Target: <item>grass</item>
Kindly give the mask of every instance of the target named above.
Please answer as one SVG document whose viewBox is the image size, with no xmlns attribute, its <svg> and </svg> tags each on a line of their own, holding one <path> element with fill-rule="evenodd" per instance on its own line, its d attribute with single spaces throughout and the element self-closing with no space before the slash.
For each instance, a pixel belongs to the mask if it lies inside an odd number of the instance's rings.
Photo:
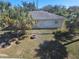
<svg viewBox="0 0 79 59">
<path fill-rule="evenodd" d="M 79 33 L 79 28 L 76 28 L 74 31 L 77 33 Z"/>
<path fill-rule="evenodd" d="M 67 46 L 68 52 L 68 53 L 72 54 L 75 58 L 75 59 L 79 59 L 79 41 L 74 43 L 73 43 Z"/>
<path fill-rule="evenodd" d="M 40 44 L 46 40 L 50 41 L 51 40 L 53 39 L 53 35 L 51 34 L 45 34 L 41 35 L 37 33 L 51 33 L 54 31 L 52 30 L 31 30 L 26 32 L 31 32 L 33 34 L 37 34 L 37 39 L 34 40 L 30 39 L 31 34 L 30 36 L 29 34 L 29 37 L 24 39 L 25 40 L 22 40 L 20 44 L 17 45 L 13 43 L 11 47 L 9 48 L 0 49 L 0 54 L 4 54 L 9 55 L 7 57 L 12 58 L 19 58 L 32 59 L 40 59 L 36 57 L 34 57 L 36 54 L 35 49 L 38 49 L 39 48 L 39 44 Z M 67 46 L 66 46 L 69 54 L 73 55 L 68 57 L 71 59 L 79 59 L 79 42 L 76 42 L 71 44 Z M 4 56 L 0 56 L 0 57 L 4 57 Z M 70 58 L 71 57 L 73 58 Z M 5 58 L 6 58 L 6 57 L 5 57 Z"/>
<path fill-rule="evenodd" d="M 22 58 L 22 57 L 26 59 L 26 58 L 29 59 L 40 59 L 35 57 L 34 57 L 36 53 L 35 50 L 36 49 L 38 48 L 40 43 L 44 42 L 45 40 L 49 40 L 47 41 L 52 40 L 53 36 L 52 34 L 45 34 L 41 35 L 36 33 L 48 33 L 50 33 L 54 31 L 52 30 L 32 30 L 34 31 L 31 30 L 27 32 L 32 32 L 33 35 L 35 32 L 37 35 L 37 39 L 34 40 L 30 39 L 31 34 L 30 36 L 29 34 L 29 37 L 24 39 L 25 40 L 22 40 L 20 44 L 17 45 L 13 43 L 11 47 L 9 48 L 0 49 L 0 54 L 4 54 L 9 55 L 6 57 L 13 58 L 18 58 L 16 57 L 21 58 Z M 2 57 L 1 55 L 0 57 Z M 3 55 L 3 57 L 4 57 L 4 56 Z"/>
</svg>

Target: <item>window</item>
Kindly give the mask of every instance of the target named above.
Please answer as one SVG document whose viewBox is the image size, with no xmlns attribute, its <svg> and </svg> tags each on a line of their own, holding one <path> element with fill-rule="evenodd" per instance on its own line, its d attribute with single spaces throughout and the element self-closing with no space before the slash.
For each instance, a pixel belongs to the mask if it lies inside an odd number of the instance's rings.
<svg viewBox="0 0 79 59">
<path fill-rule="evenodd" d="M 58 22 L 59 21 L 55 20 L 55 24 L 58 24 Z"/>
</svg>

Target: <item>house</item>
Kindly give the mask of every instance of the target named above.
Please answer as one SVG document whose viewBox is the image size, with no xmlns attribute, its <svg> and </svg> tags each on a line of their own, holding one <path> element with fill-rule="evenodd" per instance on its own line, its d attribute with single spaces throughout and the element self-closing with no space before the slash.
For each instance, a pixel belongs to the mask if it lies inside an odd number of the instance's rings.
<svg viewBox="0 0 79 59">
<path fill-rule="evenodd" d="M 30 11 L 29 13 L 32 17 L 32 18 L 36 20 L 36 24 L 33 25 L 33 28 L 36 29 L 47 29 L 60 28 L 63 26 L 64 21 L 64 17 L 62 16 L 61 16 L 51 13 L 44 11 Z"/>
</svg>

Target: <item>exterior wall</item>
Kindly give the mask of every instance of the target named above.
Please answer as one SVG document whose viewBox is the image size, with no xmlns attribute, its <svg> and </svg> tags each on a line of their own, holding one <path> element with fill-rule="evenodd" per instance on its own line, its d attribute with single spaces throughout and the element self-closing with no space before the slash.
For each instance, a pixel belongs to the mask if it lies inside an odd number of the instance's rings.
<svg viewBox="0 0 79 59">
<path fill-rule="evenodd" d="M 45 28 L 43 29 L 47 28 L 45 29 L 54 28 L 60 28 L 62 24 L 62 21 L 60 20 L 38 20 L 37 23 L 32 27 L 35 28 Z"/>
<path fill-rule="evenodd" d="M 59 22 L 59 28 L 62 28 L 64 26 L 64 22 L 66 21 L 62 20 L 58 20 Z"/>
</svg>

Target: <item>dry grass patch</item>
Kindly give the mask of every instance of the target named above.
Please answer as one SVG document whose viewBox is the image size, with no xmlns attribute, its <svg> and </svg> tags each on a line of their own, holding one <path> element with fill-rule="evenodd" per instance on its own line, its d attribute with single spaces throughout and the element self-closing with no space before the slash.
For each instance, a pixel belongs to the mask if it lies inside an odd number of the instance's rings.
<svg viewBox="0 0 79 59">
<path fill-rule="evenodd" d="M 20 41 L 21 43 L 16 45 L 14 42 L 11 47 L 7 49 L 6 48 L 2 49 L 0 49 L 0 54 L 7 54 L 8 56 L 6 57 L 13 58 L 18 58 L 16 57 L 21 58 L 24 57 L 22 58 L 33 59 L 40 59 L 38 58 L 33 57 L 36 55 L 35 49 L 37 49 L 38 48 L 40 43 L 45 42 L 43 41 L 48 40 L 49 41 L 53 39 L 53 35 L 52 34 L 48 34 L 40 35 L 36 34 L 37 38 L 35 39 L 30 39 L 30 37 L 26 38 L 25 39 Z M 53 30 L 44 30 L 46 31 L 42 30 L 35 30 L 37 31 L 33 30 L 32 33 L 52 33 Z M 30 34 L 29 36 L 31 36 Z M 31 31 L 30 30 L 30 32 L 31 32 Z"/>
</svg>

